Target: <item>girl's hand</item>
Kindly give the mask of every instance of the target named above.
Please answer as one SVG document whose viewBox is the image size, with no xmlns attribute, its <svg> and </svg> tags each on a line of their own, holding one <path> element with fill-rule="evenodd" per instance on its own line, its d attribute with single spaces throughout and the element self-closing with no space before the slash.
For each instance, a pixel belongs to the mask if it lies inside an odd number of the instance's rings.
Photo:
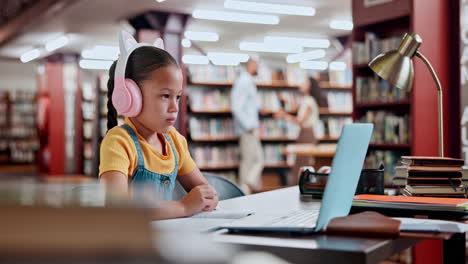
<svg viewBox="0 0 468 264">
<path fill-rule="evenodd" d="M 218 202 L 218 195 L 212 186 L 208 184 L 200 185 L 193 188 L 181 201 L 183 205 L 187 216 L 191 216 L 197 213 L 204 211 L 211 211 L 217 206 Z"/>
</svg>

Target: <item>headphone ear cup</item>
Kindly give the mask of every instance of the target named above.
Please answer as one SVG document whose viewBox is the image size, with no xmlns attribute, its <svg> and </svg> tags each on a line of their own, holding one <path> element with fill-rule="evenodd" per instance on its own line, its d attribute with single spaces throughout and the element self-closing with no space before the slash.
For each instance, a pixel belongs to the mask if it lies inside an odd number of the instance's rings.
<svg viewBox="0 0 468 264">
<path fill-rule="evenodd" d="M 112 103 L 118 113 L 125 115 L 132 103 L 132 99 L 130 94 L 128 90 L 126 89 L 124 80 L 118 81 L 120 80 L 116 80 L 114 85 L 114 89 L 112 95 Z"/>
<path fill-rule="evenodd" d="M 126 89 L 128 93 L 131 98 L 131 104 L 129 108 L 124 115 L 128 117 L 132 117 L 137 115 L 141 112 L 142 106 L 142 96 L 141 91 L 139 87 L 132 79 L 126 78 L 125 81 L 125 85 L 127 89 Z"/>
</svg>

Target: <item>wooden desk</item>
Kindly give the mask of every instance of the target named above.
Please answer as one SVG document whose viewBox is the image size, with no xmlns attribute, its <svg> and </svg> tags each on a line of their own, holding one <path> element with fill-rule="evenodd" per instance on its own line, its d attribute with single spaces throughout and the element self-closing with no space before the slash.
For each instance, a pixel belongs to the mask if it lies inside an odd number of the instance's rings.
<svg viewBox="0 0 468 264">
<path fill-rule="evenodd" d="M 298 143 L 295 144 L 288 144 L 283 153 L 283 154 L 287 155 L 292 154 L 298 156 L 311 157 L 315 158 L 314 164 L 309 164 L 315 166 L 316 170 L 322 166 L 330 166 L 336 151 L 336 144 L 322 144 L 314 145 L 316 144 Z M 294 184 L 298 184 L 295 181 Z"/>
<path fill-rule="evenodd" d="M 319 234 L 300 236 L 283 235 L 235 234 L 228 233 L 225 229 L 213 234 L 214 241 L 218 242 L 242 245 L 248 250 L 257 250 L 266 251 L 293 263 L 375 263 L 384 260 L 401 251 L 414 245 L 422 239 L 418 238 L 378 239 L 330 236 Z M 297 186 L 221 201 L 219 205 L 219 210 L 248 211 L 253 211 L 257 213 L 280 212 L 286 212 L 298 209 L 312 209 L 320 207 L 320 200 L 301 200 Z M 460 257 L 464 254 L 464 234 L 459 234 L 444 243 L 444 249 L 447 249 L 444 259 L 446 263 L 465 263 Z M 452 247 L 457 250 L 455 256 L 459 256 L 455 262 L 446 255 L 454 255 L 454 251 L 448 251 Z"/>
</svg>

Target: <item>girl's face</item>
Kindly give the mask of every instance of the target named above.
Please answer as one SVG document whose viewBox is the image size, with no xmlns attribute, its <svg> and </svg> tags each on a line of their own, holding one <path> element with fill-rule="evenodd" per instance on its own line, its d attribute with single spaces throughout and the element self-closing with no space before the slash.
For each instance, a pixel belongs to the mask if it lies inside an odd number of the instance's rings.
<svg viewBox="0 0 468 264">
<path fill-rule="evenodd" d="M 142 110 L 140 114 L 135 118 L 149 130 L 159 133 L 167 133 L 174 124 L 178 115 L 179 105 L 179 101 L 182 95 L 183 77 L 181 70 L 177 66 L 171 65 L 154 70 L 153 72 L 148 80 L 143 81 L 141 88 L 143 101 Z"/>
<path fill-rule="evenodd" d="M 302 92 L 304 94 L 309 94 L 311 84 L 308 78 L 306 78 L 306 79 L 299 87 L 300 92 Z"/>
</svg>

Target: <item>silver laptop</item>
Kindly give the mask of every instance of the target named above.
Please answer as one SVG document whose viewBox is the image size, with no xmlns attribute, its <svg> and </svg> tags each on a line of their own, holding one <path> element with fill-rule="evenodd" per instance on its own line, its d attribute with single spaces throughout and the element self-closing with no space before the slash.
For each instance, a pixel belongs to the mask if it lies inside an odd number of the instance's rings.
<svg viewBox="0 0 468 264">
<path fill-rule="evenodd" d="M 297 232 L 306 233 L 319 231 L 326 227 L 328 223 L 332 218 L 344 216 L 348 215 L 351 208 L 352 202 L 359 179 L 372 133 L 373 128 L 373 124 L 350 124 L 344 126 L 342 133 L 338 142 L 337 150 L 332 163 L 332 168 L 326 186 L 320 209 L 303 210 L 276 215 L 268 214 L 256 214 L 237 220 L 231 222 L 221 227 L 234 231 L 258 231 L 281 232 Z"/>
</svg>

